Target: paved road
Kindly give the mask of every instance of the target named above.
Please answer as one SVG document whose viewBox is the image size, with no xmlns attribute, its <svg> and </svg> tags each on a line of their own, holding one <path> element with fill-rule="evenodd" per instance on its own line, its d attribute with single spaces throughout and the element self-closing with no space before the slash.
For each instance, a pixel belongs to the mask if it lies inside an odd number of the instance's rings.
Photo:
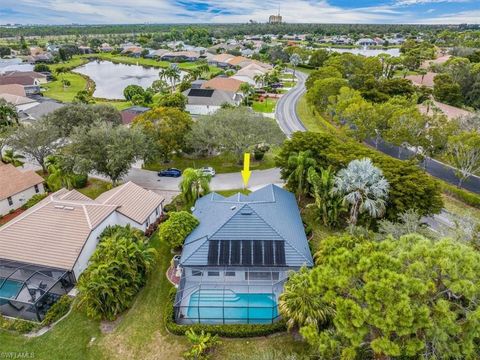
<svg viewBox="0 0 480 360">
<path fill-rule="evenodd" d="M 281 97 L 276 106 L 275 116 L 280 127 L 285 134 L 289 137 L 296 131 L 306 131 L 306 128 L 300 120 L 296 112 L 296 107 L 297 103 L 306 90 L 305 87 L 305 81 L 308 76 L 304 73 L 296 71 L 297 83 L 294 87 Z"/>
<path fill-rule="evenodd" d="M 173 192 L 175 193 L 179 191 L 179 185 L 181 178 L 158 177 L 156 172 L 136 168 L 132 168 L 127 176 L 122 180 L 127 181 L 131 181 L 145 188 L 156 191 Z M 283 184 L 283 182 L 280 178 L 280 169 L 276 168 L 263 170 L 253 170 L 249 183 L 249 189 L 254 190 L 269 184 Z M 240 173 L 227 173 L 225 174 L 217 174 L 212 180 L 210 184 L 211 189 L 215 191 L 222 190 L 239 189 L 243 187 L 242 177 Z"/>
</svg>

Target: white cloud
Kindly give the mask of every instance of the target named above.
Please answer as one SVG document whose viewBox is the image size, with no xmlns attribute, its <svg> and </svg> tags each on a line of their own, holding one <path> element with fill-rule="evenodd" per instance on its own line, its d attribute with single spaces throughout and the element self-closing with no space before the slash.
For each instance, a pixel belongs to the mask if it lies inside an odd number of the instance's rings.
<svg viewBox="0 0 480 360">
<path fill-rule="evenodd" d="M 397 0 L 395 4 L 399 6 L 408 6 L 413 5 L 428 4 L 453 3 L 467 3 L 471 1 L 472 0 Z"/>
</svg>

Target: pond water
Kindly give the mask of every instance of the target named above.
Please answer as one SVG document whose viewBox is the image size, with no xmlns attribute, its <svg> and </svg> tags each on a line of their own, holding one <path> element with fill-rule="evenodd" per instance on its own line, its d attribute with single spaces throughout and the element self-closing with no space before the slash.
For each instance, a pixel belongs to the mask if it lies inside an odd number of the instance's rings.
<svg viewBox="0 0 480 360">
<path fill-rule="evenodd" d="M 399 48 L 381 49 L 358 48 L 329 48 L 326 50 L 336 52 L 343 53 L 348 52 L 346 53 L 358 54 L 363 55 L 369 57 L 378 55 L 384 53 L 388 54 L 394 57 L 396 57 L 400 56 L 400 53 Z"/>
<path fill-rule="evenodd" d="M 93 96 L 98 98 L 113 99 L 124 99 L 123 90 L 129 85 L 138 85 L 144 88 L 149 87 L 154 81 L 159 79 L 159 73 L 160 69 L 145 67 L 137 65 L 117 64 L 107 61 L 92 61 L 73 70 L 73 71 L 87 76 L 95 82 L 96 86 Z M 182 71 L 180 75 L 182 79 L 187 73 Z"/>
<path fill-rule="evenodd" d="M 3 73 L 9 71 L 32 71 L 34 67 L 34 66 L 28 63 L 24 63 L 23 64 L 22 59 L 15 58 L 11 59 L 0 59 L 0 73 Z"/>
</svg>

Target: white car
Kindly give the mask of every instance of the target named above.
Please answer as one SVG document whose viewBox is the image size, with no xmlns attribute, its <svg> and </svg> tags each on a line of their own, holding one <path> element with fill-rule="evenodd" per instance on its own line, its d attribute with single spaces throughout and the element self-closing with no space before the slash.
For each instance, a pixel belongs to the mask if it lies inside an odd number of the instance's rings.
<svg viewBox="0 0 480 360">
<path fill-rule="evenodd" d="M 199 170 L 201 170 L 203 174 L 209 175 L 213 177 L 214 177 L 216 173 L 214 169 L 211 167 L 204 167 Z"/>
</svg>

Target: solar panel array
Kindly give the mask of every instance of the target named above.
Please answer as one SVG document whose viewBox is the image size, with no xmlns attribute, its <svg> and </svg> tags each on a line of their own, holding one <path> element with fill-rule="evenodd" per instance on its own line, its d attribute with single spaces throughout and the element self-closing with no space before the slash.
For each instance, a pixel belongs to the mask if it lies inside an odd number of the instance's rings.
<svg viewBox="0 0 480 360">
<path fill-rule="evenodd" d="M 209 240 L 208 265 L 218 265 L 222 266 L 227 265 L 236 266 L 234 265 L 251 266 L 286 266 L 285 253 L 285 248 L 284 241 L 256 240 Z"/>
</svg>

